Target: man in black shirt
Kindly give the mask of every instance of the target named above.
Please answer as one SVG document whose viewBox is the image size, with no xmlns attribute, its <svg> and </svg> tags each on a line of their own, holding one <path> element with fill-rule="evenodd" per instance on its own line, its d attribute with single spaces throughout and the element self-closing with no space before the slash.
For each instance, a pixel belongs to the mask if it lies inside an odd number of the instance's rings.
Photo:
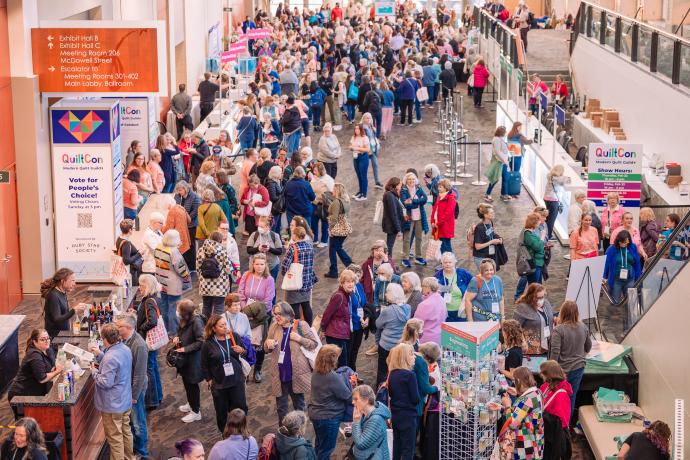
<svg viewBox="0 0 690 460">
<path fill-rule="evenodd" d="M 212 112 L 215 100 L 216 94 L 219 90 L 219 85 L 210 81 L 211 73 L 207 72 L 204 75 L 204 80 L 198 85 L 198 92 L 200 96 L 200 120 L 202 121 Z"/>
</svg>

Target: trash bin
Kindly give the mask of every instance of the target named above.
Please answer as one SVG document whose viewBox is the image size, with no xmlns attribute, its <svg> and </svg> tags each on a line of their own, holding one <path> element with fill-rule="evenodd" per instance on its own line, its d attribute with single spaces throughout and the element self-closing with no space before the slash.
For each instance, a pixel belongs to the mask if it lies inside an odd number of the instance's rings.
<svg viewBox="0 0 690 460">
<path fill-rule="evenodd" d="M 61 454 L 62 446 L 64 442 L 64 438 L 62 432 L 45 432 L 44 435 L 47 451 L 48 449 L 48 460 L 61 460 Z"/>
</svg>

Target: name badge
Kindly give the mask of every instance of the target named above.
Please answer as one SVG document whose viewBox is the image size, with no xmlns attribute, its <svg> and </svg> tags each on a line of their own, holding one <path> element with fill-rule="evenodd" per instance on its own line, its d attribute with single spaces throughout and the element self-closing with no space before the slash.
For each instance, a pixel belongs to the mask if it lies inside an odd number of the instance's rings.
<svg viewBox="0 0 690 460">
<path fill-rule="evenodd" d="M 225 376 L 230 376 L 234 375 L 234 368 L 232 364 L 233 363 L 224 363 L 223 367 Z"/>
<path fill-rule="evenodd" d="M 619 274 L 619 279 L 623 280 L 627 280 L 628 278 L 628 269 L 622 268 L 621 267 Z"/>
<path fill-rule="evenodd" d="M 499 302 L 492 302 L 491 308 L 491 312 L 494 314 L 499 314 L 500 312 L 500 306 Z"/>
<path fill-rule="evenodd" d="M 451 294 L 449 293 L 445 293 L 443 297 L 445 303 L 447 304 L 451 303 Z"/>
<path fill-rule="evenodd" d="M 363 308 L 359 307 L 361 308 L 357 308 L 357 316 L 362 320 L 364 319 L 364 315 Z"/>
<path fill-rule="evenodd" d="M 255 299 L 251 298 L 247 298 L 246 305 L 250 305 L 255 302 Z"/>
<path fill-rule="evenodd" d="M 285 352 L 284 351 L 280 351 L 279 354 L 278 362 L 279 364 L 283 364 L 285 356 Z"/>
<path fill-rule="evenodd" d="M 550 337 L 550 328 L 547 326 L 545 326 L 543 332 L 543 338 L 546 339 Z"/>
<path fill-rule="evenodd" d="M 490 245 L 488 249 L 488 254 L 491 255 L 495 255 L 496 250 L 494 245 Z"/>
</svg>

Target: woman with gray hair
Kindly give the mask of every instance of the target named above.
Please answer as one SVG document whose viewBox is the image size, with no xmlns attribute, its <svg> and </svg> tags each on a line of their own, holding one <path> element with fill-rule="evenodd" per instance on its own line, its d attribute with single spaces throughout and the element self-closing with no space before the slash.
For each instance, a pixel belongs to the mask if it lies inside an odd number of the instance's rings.
<svg viewBox="0 0 690 460">
<path fill-rule="evenodd" d="M 411 309 L 410 316 L 414 316 L 416 310 L 419 304 L 423 299 L 421 291 L 421 281 L 416 272 L 406 272 L 401 275 L 401 285 L 405 294 L 407 297 L 406 301 Z"/>
<path fill-rule="evenodd" d="M 190 247 L 187 251 L 183 251 L 184 259 L 191 272 L 196 271 L 195 261 L 196 253 L 194 243 L 198 221 L 198 209 L 201 203 L 200 197 L 192 190 L 191 185 L 187 182 L 182 180 L 177 182 L 175 189 L 175 193 L 174 197 L 177 204 L 183 207 L 189 217 L 187 227 L 190 243 Z"/>
<path fill-rule="evenodd" d="M 161 286 L 154 276 L 149 274 L 142 274 L 139 280 L 139 292 L 142 298 L 136 312 L 136 330 L 139 335 L 145 339 L 147 335 L 148 331 L 156 327 L 160 310 L 159 309 Z M 148 353 L 147 370 L 148 384 L 145 396 L 145 402 L 147 409 L 154 409 L 159 406 L 163 398 L 163 391 L 158 364 L 158 350 L 150 350 Z"/>
<path fill-rule="evenodd" d="M 281 458 L 297 460 L 310 459 L 315 459 L 316 455 L 313 447 L 310 441 L 304 438 L 306 427 L 308 420 L 306 413 L 300 410 L 296 410 L 286 414 L 280 426 L 276 438 L 276 447 Z"/>
<path fill-rule="evenodd" d="M 337 173 L 337 161 L 342 154 L 341 148 L 337 136 L 333 134 L 333 128 L 331 122 L 326 122 L 323 127 L 323 134 L 319 140 L 317 149 L 316 160 L 323 163 L 327 174 L 335 180 Z"/>
<path fill-rule="evenodd" d="M 462 302 L 463 296 L 472 277 L 471 273 L 463 268 L 457 267 L 457 257 L 451 252 L 444 252 L 441 257 L 442 268 L 436 272 L 435 276 L 438 281 L 440 286 L 439 290 L 443 296 L 447 311 L 447 321 L 462 321 L 465 316 Z"/>
<path fill-rule="evenodd" d="M 281 229 L 281 223 L 282 215 L 285 211 L 285 200 L 283 194 L 284 191 L 282 182 L 283 174 L 283 169 L 279 166 L 274 166 L 269 170 L 265 185 L 269 195 L 269 199 L 272 205 L 271 210 L 272 223 L 271 226 L 272 231 L 279 234 Z"/>
<path fill-rule="evenodd" d="M 414 316 L 416 318 L 424 321 L 424 335 L 420 339 L 420 344 L 431 342 L 439 343 L 441 338 L 441 325 L 446 320 L 447 312 L 444 300 L 439 291 L 439 281 L 434 277 L 426 277 L 422 280 L 421 287 L 423 300 L 418 306 Z"/>
<path fill-rule="evenodd" d="M 184 258 L 178 249 L 181 243 L 180 235 L 177 230 L 172 229 L 165 232 L 161 244 L 154 250 L 154 257 L 156 265 L 156 279 L 161 285 L 159 308 L 168 333 L 171 337 L 176 334 L 179 323 L 176 313 L 176 306 L 187 286 L 191 289 L 191 280 L 189 270 Z"/>
<path fill-rule="evenodd" d="M 352 452 L 356 459 L 388 460 L 388 447 L 383 444 L 387 442 L 387 423 L 391 416 L 389 408 L 376 400 L 374 391 L 369 385 L 359 385 L 353 389 L 352 399 L 354 407 L 353 415 L 352 436 L 353 441 Z"/>
<path fill-rule="evenodd" d="M 305 394 L 311 392 L 311 368 L 309 362 L 302 352 L 301 347 L 311 351 L 317 347 L 318 342 L 307 322 L 295 319 L 295 312 L 287 302 L 278 302 L 273 309 L 273 316 L 274 320 L 269 329 L 264 346 L 265 351 L 270 353 L 276 367 L 271 376 L 271 390 L 276 399 L 278 418 L 281 425 L 288 412 L 288 396 L 292 400 L 294 408 L 301 411 L 306 410 Z"/>
<path fill-rule="evenodd" d="M 404 327 L 407 321 L 410 317 L 410 307 L 406 302 L 406 296 L 402 287 L 398 284 L 388 284 L 385 295 L 388 306 L 382 308 L 380 313 L 376 321 L 376 341 L 378 345 L 378 363 L 376 385 L 376 389 L 386 379 L 388 372 L 387 358 L 390 351 L 401 339 Z"/>
</svg>

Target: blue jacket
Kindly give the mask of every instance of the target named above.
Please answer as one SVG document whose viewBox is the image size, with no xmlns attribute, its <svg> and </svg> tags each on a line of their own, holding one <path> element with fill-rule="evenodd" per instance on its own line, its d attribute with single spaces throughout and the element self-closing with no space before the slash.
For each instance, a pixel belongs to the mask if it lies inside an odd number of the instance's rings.
<svg viewBox="0 0 690 460">
<path fill-rule="evenodd" d="M 95 382 L 96 389 L 94 397 L 94 402 L 97 410 L 106 413 L 123 413 L 132 408 L 132 353 L 124 343 L 120 342 L 106 349 L 103 353 L 98 355 L 99 368 L 91 371 Z"/>
<path fill-rule="evenodd" d="M 411 218 L 412 209 L 418 208 L 420 212 L 423 232 L 428 234 L 429 228 L 425 208 L 428 198 L 420 186 L 417 186 L 415 196 L 411 197 L 410 193 L 406 185 L 403 185 L 400 193 L 400 200 L 405 208 L 407 216 Z M 406 232 L 410 230 L 411 224 L 411 220 L 405 220 L 403 223 L 403 230 Z M 406 200 L 411 198 L 412 200 L 411 204 L 406 204 Z"/>
<path fill-rule="evenodd" d="M 317 106 L 321 107 L 324 105 L 326 97 L 326 93 L 320 88 L 318 88 L 315 92 L 311 93 L 310 98 L 310 107 Z"/>
<path fill-rule="evenodd" d="M 410 317 L 411 307 L 407 304 L 403 304 L 397 305 L 393 304 L 382 308 L 379 316 L 376 321 L 377 332 L 380 336 L 378 344 L 383 348 L 388 351 L 398 344 L 401 338 L 405 324 Z"/>
<path fill-rule="evenodd" d="M 401 284 L 401 279 L 399 275 L 393 274 L 390 282 L 383 282 L 378 280 L 377 278 L 373 280 L 374 287 L 373 300 L 373 305 L 377 307 L 380 305 L 379 300 L 382 294 L 385 295 L 385 290 L 390 283 Z"/>
<path fill-rule="evenodd" d="M 392 90 L 382 90 L 381 93 L 383 97 L 382 98 L 382 107 L 394 107 L 394 104 L 395 96 Z"/>
<path fill-rule="evenodd" d="M 417 405 L 417 415 L 421 416 L 422 414 L 427 395 L 433 394 L 438 392 L 438 388 L 435 386 L 430 384 L 428 366 L 426 362 L 422 356 L 415 354 L 415 362 L 413 370 L 416 376 L 418 389 L 420 397 L 420 399 Z"/>
<path fill-rule="evenodd" d="M 607 280 L 609 291 L 617 278 L 618 273 L 616 265 L 616 260 L 619 249 L 614 245 L 612 245 L 607 248 L 603 278 Z M 641 264 L 638 249 L 634 243 L 630 242 L 628 246 L 628 251 L 632 254 L 634 262 L 629 271 L 628 279 L 635 281 L 641 277 Z"/>
<path fill-rule="evenodd" d="M 300 215 L 304 217 L 309 221 L 313 213 L 313 206 L 312 202 L 317 198 L 310 184 L 305 179 L 292 177 L 286 184 L 284 188 L 284 193 L 286 204 L 286 213 L 294 215 Z"/>
<path fill-rule="evenodd" d="M 396 369 L 390 372 L 388 379 L 388 388 L 390 400 L 390 405 L 393 425 L 399 424 L 404 425 L 410 423 L 410 419 L 414 418 L 417 414 L 417 406 L 422 399 L 419 393 L 418 386 L 416 380 L 416 374 L 412 371 L 401 369 Z"/>
<path fill-rule="evenodd" d="M 237 131 L 240 142 L 243 145 L 248 145 L 252 148 L 256 143 L 257 138 L 258 140 L 258 134 L 259 128 L 255 118 L 252 116 L 244 116 L 240 118 L 235 130 Z"/>
<path fill-rule="evenodd" d="M 463 294 L 466 292 L 467 287 L 473 276 L 470 272 L 462 268 L 457 267 L 456 270 L 456 284 Z M 441 268 L 435 274 L 436 279 L 439 281 L 439 285 L 445 286 L 447 284 Z"/>
<path fill-rule="evenodd" d="M 418 81 L 413 78 L 408 78 L 403 80 L 400 84 L 399 88 L 400 92 L 400 100 L 414 100 L 416 97 L 416 92 L 419 87 Z"/>
<path fill-rule="evenodd" d="M 436 83 L 437 79 L 440 75 L 440 69 L 435 68 L 430 65 L 423 67 L 423 72 L 422 83 L 426 86 L 432 86 Z"/>
<path fill-rule="evenodd" d="M 372 412 L 362 418 L 352 426 L 352 437 L 355 457 L 358 459 L 368 459 L 373 454 L 372 460 L 389 460 L 389 452 L 387 446 L 387 422 L 391 415 L 389 408 L 377 401 Z"/>
</svg>

